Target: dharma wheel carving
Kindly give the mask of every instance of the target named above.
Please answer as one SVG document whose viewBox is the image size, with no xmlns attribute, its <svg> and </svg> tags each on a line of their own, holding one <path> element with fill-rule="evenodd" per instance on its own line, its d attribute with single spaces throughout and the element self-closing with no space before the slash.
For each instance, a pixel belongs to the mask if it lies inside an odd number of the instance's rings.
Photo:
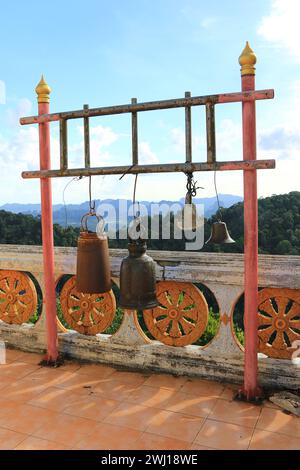
<svg viewBox="0 0 300 470">
<path fill-rule="evenodd" d="M 291 347 L 294 341 L 300 340 L 300 291 L 286 288 L 267 288 L 259 291 L 258 314 L 258 323 L 259 351 L 273 358 L 290 359 L 296 348 Z"/>
<path fill-rule="evenodd" d="M 18 271 L 0 270 L 0 319 L 9 324 L 19 324 L 26 323 L 36 310 L 37 306 L 37 293 L 33 282 L 27 274 Z"/>
<path fill-rule="evenodd" d="M 76 277 L 72 276 L 64 285 L 61 291 L 60 296 L 61 306 L 64 319 L 70 327 L 82 334 L 93 335 L 103 332 L 112 324 L 116 309 L 116 304 L 115 297 L 112 290 L 106 293 L 100 294 L 85 294 L 81 293 L 76 290 Z"/>
<path fill-rule="evenodd" d="M 196 286 L 190 283 L 163 281 L 157 284 L 157 296 L 160 306 L 150 310 L 144 310 L 143 314 L 145 323 L 149 331 L 154 338 L 169 346 L 185 346 L 193 343 L 200 338 L 205 330 L 208 320 L 208 307 L 204 296 Z"/>
</svg>

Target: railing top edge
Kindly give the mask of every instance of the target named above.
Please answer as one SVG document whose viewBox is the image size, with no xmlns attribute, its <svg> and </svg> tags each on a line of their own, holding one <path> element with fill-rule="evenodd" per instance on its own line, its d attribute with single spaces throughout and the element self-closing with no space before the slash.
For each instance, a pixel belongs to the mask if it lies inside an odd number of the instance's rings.
<svg viewBox="0 0 300 470">
<path fill-rule="evenodd" d="M 218 253 L 204 252 L 182 251 L 172 251 L 152 250 L 148 250 L 148 253 L 157 260 L 170 260 L 187 261 L 196 263 L 202 259 L 214 261 L 222 261 L 220 260 L 228 261 L 236 259 L 236 260 L 243 261 L 244 255 L 240 253 Z M 0 244 L 0 254 L 8 253 L 25 254 L 42 254 L 42 246 L 36 245 L 24 245 Z M 297 264 L 300 263 L 300 256 L 294 255 L 279 255 L 261 254 L 258 259 L 275 262 L 284 262 L 289 263 L 291 260 Z M 75 254 L 77 249 L 76 247 L 55 247 L 55 255 L 62 255 Z M 110 255 L 114 258 L 127 256 L 127 249 L 110 249 Z"/>
</svg>

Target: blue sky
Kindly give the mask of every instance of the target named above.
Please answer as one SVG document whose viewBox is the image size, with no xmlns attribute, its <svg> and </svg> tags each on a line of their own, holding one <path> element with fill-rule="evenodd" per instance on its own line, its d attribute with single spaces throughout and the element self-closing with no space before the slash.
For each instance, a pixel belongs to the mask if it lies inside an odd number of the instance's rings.
<svg viewBox="0 0 300 470">
<path fill-rule="evenodd" d="M 53 112 L 80 108 L 86 102 L 92 107 L 125 103 L 135 96 L 141 101 L 181 97 L 187 89 L 195 95 L 239 91 L 240 83 L 238 57 L 247 39 L 258 56 L 256 85 L 258 89 L 275 88 L 275 99 L 257 103 L 258 158 L 277 158 L 277 169 L 259 172 L 259 196 L 299 189 L 300 127 L 298 113 L 300 94 L 300 54 L 298 47 L 300 36 L 297 20 L 300 12 L 298 0 L 213 0 L 209 2 L 201 0 L 120 0 L 52 1 L 46 6 L 35 0 L 24 2 L 18 0 L 1 6 L 2 23 L 0 31 L 1 57 L 0 79 L 5 86 L 5 97 L 0 95 L 0 152 L 3 182 L 0 186 L 0 204 L 8 202 L 39 202 L 39 181 L 23 181 L 20 176 L 21 170 L 38 168 L 37 127 L 19 127 L 18 118 L 23 115 L 36 114 L 36 101 L 34 89 L 42 72 L 52 89 L 51 108 Z M 158 162 L 184 161 L 184 115 L 182 110 L 142 113 L 139 119 L 141 161 Z M 125 164 L 130 163 L 130 116 L 100 118 L 92 120 L 92 161 L 94 165 Z M 241 104 L 217 106 L 217 159 L 222 160 L 241 160 Z M 176 199 L 185 195 L 184 175 L 139 176 L 138 199 Z M 133 177 L 129 174 L 120 183 L 117 177 L 94 178 L 94 198 L 131 197 Z M 203 110 L 198 108 L 193 111 L 193 144 L 195 161 L 205 161 L 205 131 Z M 82 166 L 82 123 L 76 120 L 70 127 L 70 158 L 73 166 Z M 218 174 L 218 188 L 221 193 L 242 194 L 242 173 Z M 73 182 L 66 191 L 66 202 L 79 202 L 87 199 L 87 181 Z M 196 174 L 204 189 L 197 194 L 204 197 L 213 195 L 212 174 Z M 58 138 L 57 125 L 52 125 L 52 140 L 53 168 L 58 166 Z M 62 191 L 68 180 L 53 180 L 55 203 L 62 203 Z"/>
</svg>

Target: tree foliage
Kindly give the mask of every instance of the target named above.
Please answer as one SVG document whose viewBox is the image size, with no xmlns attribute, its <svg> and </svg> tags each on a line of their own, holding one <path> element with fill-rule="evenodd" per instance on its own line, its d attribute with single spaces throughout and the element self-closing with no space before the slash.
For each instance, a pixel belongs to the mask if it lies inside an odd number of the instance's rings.
<svg viewBox="0 0 300 470">
<path fill-rule="evenodd" d="M 296 255 L 300 255 L 300 192 L 291 192 L 286 194 L 259 199 L 258 203 L 259 243 L 259 252 L 263 254 Z M 0 244 L 18 244 L 41 245 L 41 218 L 30 215 L 18 214 L 0 210 Z M 244 249 L 244 210 L 243 203 L 238 203 L 226 209 L 222 209 L 222 219 L 227 225 L 229 232 L 236 243 L 227 245 L 204 245 L 202 251 L 211 252 L 231 252 L 242 253 Z M 181 251 L 185 249 L 185 240 L 166 239 L 162 239 L 162 227 L 168 222 L 169 216 L 160 216 L 160 231 L 155 239 L 148 240 L 148 249 Z M 56 246 L 76 246 L 79 233 L 79 229 L 71 226 L 64 228 L 58 224 L 54 224 L 54 242 Z M 216 214 L 205 222 L 205 240 L 209 238 L 212 223 L 217 220 Z M 126 248 L 127 240 L 116 240 L 110 239 L 110 248 Z M 171 233 L 175 218 L 171 215 Z M 151 226 L 150 218 L 147 225 Z"/>
</svg>

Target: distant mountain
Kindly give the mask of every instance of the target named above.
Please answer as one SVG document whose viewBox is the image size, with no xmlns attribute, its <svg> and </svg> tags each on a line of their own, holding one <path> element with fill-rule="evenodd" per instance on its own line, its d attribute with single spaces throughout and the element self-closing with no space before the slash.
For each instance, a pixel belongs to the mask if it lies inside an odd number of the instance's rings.
<svg viewBox="0 0 300 470">
<path fill-rule="evenodd" d="M 67 225 L 76 227 L 80 225 L 82 215 L 88 211 L 88 201 L 78 204 L 67 204 L 66 207 L 62 204 L 53 204 L 53 221 L 63 226 Z M 96 200 L 96 207 L 100 204 L 113 206 L 120 226 L 126 222 L 126 208 L 130 206 L 133 201 L 124 199 L 105 199 L 103 200 Z M 13 213 L 17 213 L 28 214 L 36 216 L 40 214 L 40 204 L 7 203 L 0 207 L 0 210 L 9 211 Z M 204 205 L 204 214 L 206 218 L 211 216 L 217 211 L 217 202 L 214 196 L 209 198 L 195 198 L 193 202 Z M 163 200 L 154 203 L 161 207 L 156 209 L 152 207 L 152 215 L 156 215 L 159 211 L 164 215 L 168 212 L 169 208 L 175 203 L 183 207 L 184 201 L 184 197 L 177 201 Z M 231 207 L 233 204 L 243 201 L 242 197 L 228 194 L 219 194 L 220 205 L 225 208 Z M 144 206 L 149 211 L 150 206 L 154 202 L 144 201 L 139 201 L 141 206 Z"/>
</svg>

